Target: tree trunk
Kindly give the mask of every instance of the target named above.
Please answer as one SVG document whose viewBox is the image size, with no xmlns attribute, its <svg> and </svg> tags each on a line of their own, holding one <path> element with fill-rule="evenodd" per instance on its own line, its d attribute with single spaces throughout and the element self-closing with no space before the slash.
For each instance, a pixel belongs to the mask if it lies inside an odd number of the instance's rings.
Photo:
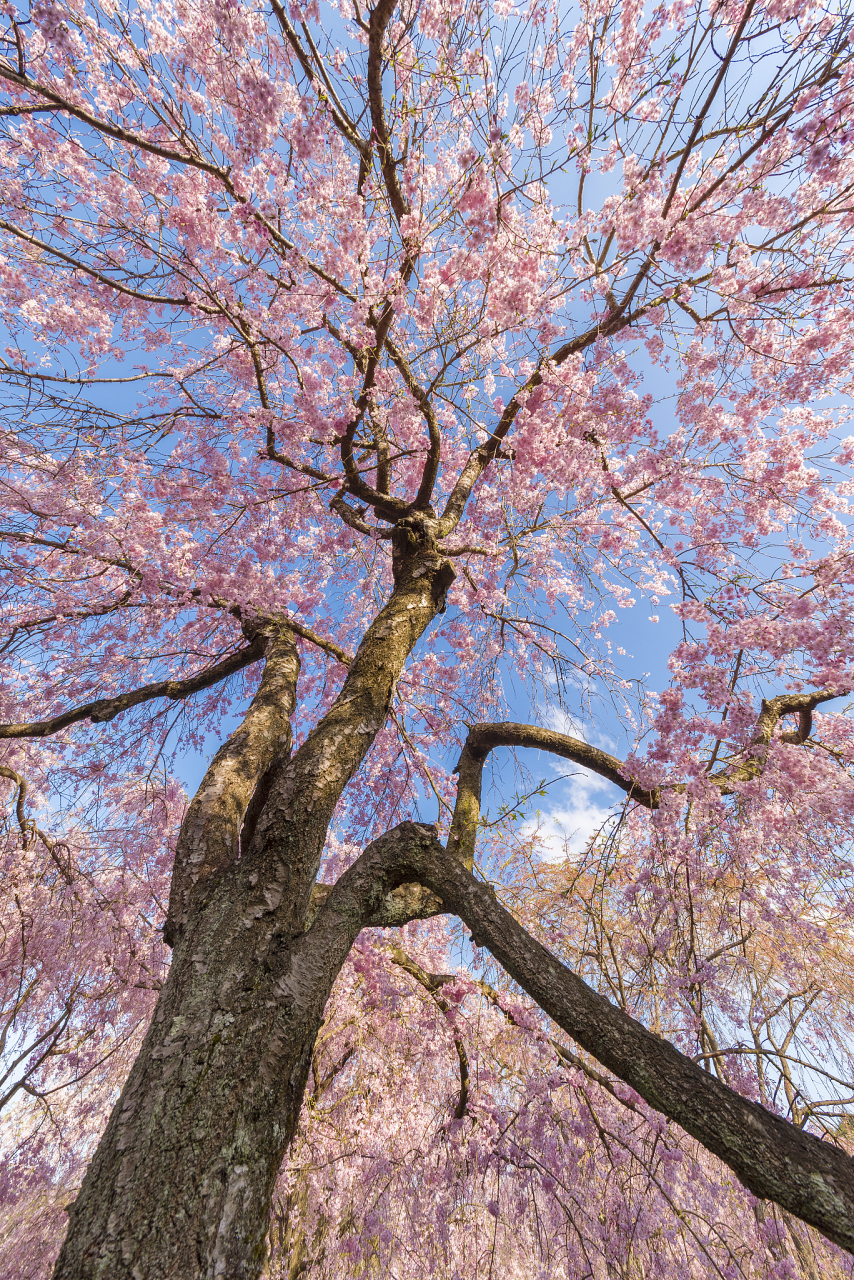
<svg viewBox="0 0 854 1280">
<path fill-rule="evenodd" d="M 54 1280 L 215 1280 L 251 1280 L 262 1271 L 275 1181 L 298 1119 L 315 1040 L 333 983 L 362 925 L 398 925 L 441 911 L 441 902 L 414 883 L 390 887 L 387 876 L 371 865 L 325 908 L 320 893 L 310 930 L 290 939 L 271 924 L 271 916 L 257 918 L 257 871 L 242 861 L 192 913 L 178 945 L 147 1036 L 72 1209 L 68 1236 L 55 1267 Z M 405 844 L 411 828 L 417 839 L 435 840 L 434 830 L 405 823 Z M 399 848 L 398 831 L 371 846 Z"/>
<path fill-rule="evenodd" d="M 176 943 L 171 970 L 145 1041 L 84 1181 L 55 1272 L 55 1280 L 245 1280 L 259 1276 L 263 1265 L 274 1183 L 298 1118 L 315 1039 L 334 980 L 360 929 L 366 925 L 395 925 L 444 910 L 455 912 L 549 1016 L 595 1058 L 724 1161 L 756 1196 L 772 1200 L 854 1252 L 854 1161 L 735 1093 L 584 984 L 529 935 L 470 872 L 485 744 L 461 759 L 459 801 L 447 852 L 431 827 L 406 822 L 377 839 L 333 887 L 315 885 L 325 839 L 337 802 L 385 721 L 406 658 L 442 603 L 454 570 L 435 550 L 435 519 L 420 513 L 399 522 L 393 538 L 395 590 L 365 635 L 334 704 L 292 757 L 288 755 L 298 664 L 292 636 L 269 620 L 264 677 L 243 724 L 216 755 L 180 836 L 168 927 Z M 503 734 L 520 726 L 481 726 Z"/>
<path fill-rule="evenodd" d="M 292 635 L 273 618 L 249 624 L 265 637 L 265 673 L 245 719 L 213 759 L 179 835 L 166 936 L 174 945 L 172 966 L 141 1050 L 112 1114 L 70 1214 L 69 1231 L 55 1268 L 54 1280 L 245 1280 L 259 1276 L 264 1262 L 274 1183 L 298 1119 L 314 1042 L 335 978 L 374 902 L 375 923 L 396 923 L 440 909 L 432 895 L 414 886 L 362 897 L 351 909 L 326 909 L 307 933 L 326 896 L 311 897 L 334 807 L 386 720 L 397 679 L 412 648 L 442 606 L 454 569 L 435 549 L 435 519 L 419 512 L 400 520 L 393 539 L 394 590 L 365 635 L 334 704 L 291 757 L 290 726 L 299 667 Z"/>
<path fill-rule="evenodd" d="M 318 953 L 305 936 L 290 945 L 268 922 L 250 918 L 255 888 L 243 869 L 221 880 L 214 894 L 187 924 L 148 1033 L 72 1210 L 69 1234 L 56 1266 L 56 1279 L 177 1280 L 256 1277 L 263 1266 L 274 1183 L 298 1117 L 315 1038 L 334 979 L 347 951 Z M 295 966 L 301 979 L 285 992 L 282 984 Z"/>
</svg>

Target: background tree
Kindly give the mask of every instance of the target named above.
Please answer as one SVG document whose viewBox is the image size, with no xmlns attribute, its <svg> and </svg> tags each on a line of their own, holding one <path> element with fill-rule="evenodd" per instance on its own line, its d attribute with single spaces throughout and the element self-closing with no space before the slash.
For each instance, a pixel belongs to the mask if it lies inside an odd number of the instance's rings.
<svg viewBox="0 0 854 1280">
<path fill-rule="evenodd" d="M 384 1273 L 416 1269 L 428 1221 L 436 1268 L 628 1276 L 645 1269 L 847 1273 L 840 1249 L 854 1251 L 854 1167 L 841 1145 L 850 1098 L 852 727 L 839 700 L 853 687 L 849 497 L 854 441 L 843 438 L 851 376 L 852 21 L 837 5 L 580 5 L 441 2 L 329 8 L 232 3 L 63 5 L 47 0 L 26 13 L 4 5 L 2 272 L 5 315 L 3 774 L 9 792 L 3 989 L 10 1140 L 8 1254 L 24 1264 L 27 1215 L 57 1224 L 61 1190 L 76 1189 L 56 1277 Z M 519 797 L 488 827 L 480 814 L 483 766 L 505 747 L 567 759 L 616 785 L 626 800 L 585 852 L 543 866 L 531 830 L 512 835 Z M 674 613 L 668 687 L 654 694 L 607 629 L 642 596 Z M 605 698 L 619 711 L 627 739 L 616 755 L 584 741 L 573 721 Z M 220 743 L 183 815 L 175 760 Z M 116 1100 L 78 1193 L 79 1163 Z"/>
</svg>

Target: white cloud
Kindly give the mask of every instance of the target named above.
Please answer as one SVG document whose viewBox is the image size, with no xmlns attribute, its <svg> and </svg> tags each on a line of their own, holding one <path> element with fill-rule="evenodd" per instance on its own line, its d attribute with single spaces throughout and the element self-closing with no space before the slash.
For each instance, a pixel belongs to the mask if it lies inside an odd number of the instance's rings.
<svg viewBox="0 0 854 1280">
<path fill-rule="evenodd" d="M 540 856 L 548 861 L 562 861 L 565 856 L 580 853 L 613 811 L 613 803 L 623 795 L 616 786 L 585 769 L 570 765 L 573 774 L 562 783 L 554 805 L 522 824 L 519 833 L 522 838 L 529 838 L 535 835 Z"/>
<path fill-rule="evenodd" d="M 556 781 L 549 787 L 547 807 L 520 825 L 518 835 L 526 840 L 535 836 L 538 851 L 543 860 L 557 862 L 583 851 L 590 840 L 614 812 L 614 805 L 625 798 L 622 791 L 612 783 L 587 769 L 561 758 L 542 753 L 535 768 L 549 770 Z M 616 743 L 606 735 L 562 708 L 551 704 L 538 707 L 538 722 L 546 727 L 613 753 Z"/>
</svg>

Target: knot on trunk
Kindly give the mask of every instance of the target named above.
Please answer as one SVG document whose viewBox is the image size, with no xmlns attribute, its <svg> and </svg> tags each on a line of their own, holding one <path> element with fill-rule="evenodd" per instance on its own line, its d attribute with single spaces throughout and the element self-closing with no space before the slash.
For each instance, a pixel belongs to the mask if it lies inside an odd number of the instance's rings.
<svg viewBox="0 0 854 1280">
<path fill-rule="evenodd" d="M 392 564 L 395 583 L 400 586 L 407 578 L 415 579 L 429 573 L 432 577 L 431 588 L 438 612 L 445 612 L 447 591 L 457 575 L 451 561 L 438 550 L 437 545 L 440 534 L 439 523 L 432 508 L 415 511 L 398 519 L 392 533 Z"/>
<path fill-rule="evenodd" d="M 392 532 L 393 551 L 399 555 L 410 556 L 419 552 L 435 552 L 438 535 L 438 521 L 432 508 L 415 511 L 398 519 Z"/>
</svg>

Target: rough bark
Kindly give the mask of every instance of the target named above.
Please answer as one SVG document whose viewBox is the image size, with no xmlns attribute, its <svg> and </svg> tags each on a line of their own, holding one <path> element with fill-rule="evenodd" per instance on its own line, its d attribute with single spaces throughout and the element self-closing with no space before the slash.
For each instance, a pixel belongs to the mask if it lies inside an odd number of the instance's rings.
<svg viewBox="0 0 854 1280">
<path fill-rule="evenodd" d="M 323 927 L 326 912 L 358 918 L 360 907 L 368 914 L 379 899 L 399 882 L 418 880 L 440 897 L 446 909 L 462 918 L 481 946 L 486 946 L 508 973 L 566 1033 L 656 1110 L 671 1118 L 728 1166 L 757 1197 L 773 1201 L 854 1254 L 854 1161 L 841 1150 L 805 1132 L 735 1092 L 585 984 L 521 927 L 498 901 L 491 888 L 475 879 L 438 841 L 430 828 L 404 823 L 371 846 L 333 888 L 314 928 Z"/>
<path fill-rule="evenodd" d="M 299 660 L 292 633 L 287 627 L 268 624 L 266 634 L 257 636 L 258 654 L 265 653 L 265 666 L 259 688 L 241 724 L 219 748 L 187 812 L 178 839 L 163 939 L 173 947 L 186 921 L 190 897 L 197 884 L 238 860 L 242 824 L 253 794 L 271 767 L 289 756 L 291 744 L 290 716 L 294 709 Z"/>
<path fill-rule="evenodd" d="M 70 1214 L 69 1234 L 56 1266 L 55 1277 L 149 1280 L 257 1276 L 262 1266 L 273 1184 L 298 1114 L 314 1040 L 337 968 L 328 954 L 306 954 L 306 943 L 289 950 L 267 920 L 245 924 L 253 891 L 246 869 L 240 863 L 237 870 L 221 877 L 202 909 L 193 910 L 174 954 L 172 967 L 145 1041 Z M 304 971 L 299 1000 L 283 997 L 276 986 L 289 963 Z"/>
<path fill-rule="evenodd" d="M 252 870 L 242 862 L 219 880 L 201 908 L 195 907 L 174 954 L 172 967 L 145 1041 L 70 1214 L 69 1233 L 54 1272 L 55 1280 L 203 1280 L 257 1278 L 263 1266 L 274 1184 L 298 1118 L 316 1036 L 336 977 L 362 925 L 395 925 L 443 909 L 434 896 L 417 885 L 391 886 L 379 879 L 352 903 L 337 901 L 307 933 L 291 940 L 276 929 L 275 917 L 250 919 L 248 908 L 256 893 Z"/>
<path fill-rule="evenodd" d="M 359 915 L 324 906 L 307 934 L 305 923 L 326 834 L 336 803 L 386 719 L 395 685 L 409 652 L 442 604 L 454 570 L 433 548 L 430 517 L 417 516 L 402 529 L 395 547 L 395 590 L 358 647 L 337 700 L 292 758 L 287 757 L 298 667 L 292 636 L 286 628 L 271 636 L 262 684 L 241 726 L 217 754 L 180 833 L 170 918 L 175 946 L 172 965 L 146 1038 L 70 1213 L 69 1232 L 55 1268 L 55 1280 L 214 1280 L 258 1277 L 263 1265 L 273 1186 L 299 1113 L 314 1042 L 335 977 L 363 923 L 396 923 L 440 908 L 434 896 L 417 885 L 381 887 Z"/>
</svg>

